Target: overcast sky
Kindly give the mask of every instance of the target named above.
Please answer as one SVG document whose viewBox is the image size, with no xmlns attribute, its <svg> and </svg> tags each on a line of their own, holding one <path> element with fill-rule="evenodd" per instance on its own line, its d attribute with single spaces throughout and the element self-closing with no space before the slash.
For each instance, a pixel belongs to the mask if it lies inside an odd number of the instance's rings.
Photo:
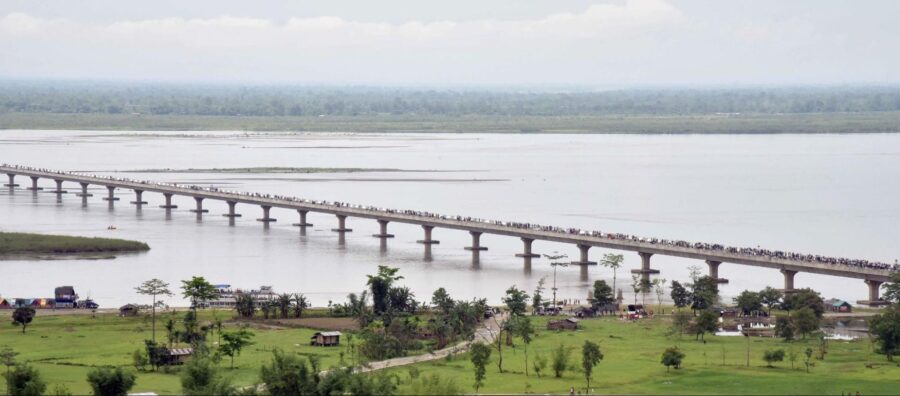
<svg viewBox="0 0 900 396">
<path fill-rule="evenodd" d="M 67 78 L 301 83 L 310 84 L 434 84 L 574 84 L 591 86 L 900 83 L 900 1 L 764 0 L 736 1 L 704 0 L 454 0 L 450 1 L 372 0 L 234 0 L 3 0 L 0 4 L 0 78 Z"/>
</svg>

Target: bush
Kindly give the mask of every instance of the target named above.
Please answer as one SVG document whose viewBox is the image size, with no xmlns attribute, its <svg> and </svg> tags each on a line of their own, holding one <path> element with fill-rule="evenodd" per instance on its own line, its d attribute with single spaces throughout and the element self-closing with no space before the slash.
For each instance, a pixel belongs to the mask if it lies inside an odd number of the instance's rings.
<svg viewBox="0 0 900 396">
<path fill-rule="evenodd" d="M 135 383 L 136 379 L 135 373 L 127 372 L 118 367 L 114 369 L 106 367 L 102 367 L 91 370 L 87 376 L 87 380 L 93 391 L 94 395 L 99 396 L 125 396 Z"/>
<path fill-rule="evenodd" d="M 783 361 L 785 356 L 785 351 L 782 349 L 774 350 L 774 351 L 770 350 L 765 351 L 763 359 L 767 362 L 767 367 L 774 367 L 771 363 Z"/>
<path fill-rule="evenodd" d="M 566 346 L 562 344 L 558 344 L 560 345 L 553 351 L 552 360 L 552 367 L 554 371 L 554 375 L 558 378 L 562 378 L 564 371 L 569 367 L 569 356 L 572 348 Z"/>
<path fill-rule="evenodd" d="M 669 371 L 670 367 L 674 367 L 676 369 L 680 369 L 681 364 L 685 354 L 676 347 L 672 347 L 666 349 L 663 353 L 661 359 L 661 363 L 667 367 L 667 372 Z"/>
<path fill-rule="evenodd" d="M 9 390 L 10 396 L 24 396 L 39 395 L 43 394 L 47 386 L 41 377 L 40 372 L 34 368 L 26 364 L 17 364 L 13 370 L 4 374 Z"/>
</svg>

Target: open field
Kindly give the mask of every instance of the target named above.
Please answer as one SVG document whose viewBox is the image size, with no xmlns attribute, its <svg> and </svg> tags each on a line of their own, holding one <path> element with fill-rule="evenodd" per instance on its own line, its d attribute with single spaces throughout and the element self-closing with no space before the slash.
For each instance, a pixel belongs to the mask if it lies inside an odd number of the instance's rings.
<svg viewBox="0 0 900 396">
<path fill-rule="evenodd" d="M 746 367 L 747 341 L 744 337 L 716 337 L 707 335 L 706 343 L 695 341 L 693 336 L 685 335 L 682 339 L 666 338 L 668 319 L 660 318 L 631 323 L 612 318 L 582 320 L 580 330 L 573 332 L 553 332 L 545 330 L 546 318 L 535 318 L 535 327 L 540 331 L 528 349 L 529 360 L 540 354 L 548 359 L 548 367 L 539 379 L 529 366 L 529 377 L 525 376 L 523 345 L 517 338 L 515 348 L 503 348 L 504 374 L 498 373 L 496 348 L 493 350 L 485 384 L 480 393 L 489 394 L 508 393 L 567 394 L 571 386 L 584 393 L 585 380 L 581 368 L 581 346 L 585 340 L 597 342 L 605 357 L 594 370 L 593 389 L 598 394 L 838 394 L 849 391 L 865 394 L 897 394 L 900 378 L 900 366 L 886 362 L 884 356 L 873 354 L 869 341 L 829 341 L 825 361 L 814 360 L 815 366 L 808 375 L 803 368 L 803 350 L 808 346 L 816 349 L 818 341 L 804 340 L 786 343 L 778 339 L 752 338 L 750 345 L 750 367 Z M 435 373 L 456 383 L 466 392 L 474 392 L 474 370 L 467 354 L 445 360 L 415 365 L 420 375 Z M 560 378 L 553 377 L 551 351 L 560 343 L 573 347 L 569 362 L 572 368 Z M 799 351 L 798 359 L 792 371 L 790 361 L 775 363 L 775 368 L 767 368 L 762 358 L 763 351 L 779 349 Z M 676 345 L 686 354 L 682 369 L 668 372 L 659 360 L 664 349 Z M 405 367 L 390 370 L 402 380 L 401 390 L 409 390 L 410 368 Z M 870 361 L 874 368 L 865 368 Z"/>
<path fill-rule="evenodd" d="M 0 346 L 8 345 L 20 353 L 17 360 L 29 362 L 39 369 L 49 384 L 48 390 L 52 390 L 54 384 L 63 384 L 76 394 L 90 394 L 90 389 L 86 381 L 87 372 L 94 366 L 108 365 L 130 367 L 134 350 L 143 348 L 144 340 L 151 338 L 151 326 L 149 316 L 119 318 L 117 314 L 98 314 L 94 320 L 90 314 L 37 317 L 24 335 L 18 327 L 0 325 Z M 253 326 L 253 345 L 245 348 L 235 360 L 235 370 L 228 369 L 228 361 L 223 359 L 222 366 L 235 385 L 248 385 L 257 381 L 261 365 L 271 360 L 272 350 L 276 348 L 308 356 L 313 355 L 320 357 L 323 368 L 331 367 L 339 363 L 339 354 L 342 348 L 326 348 L 309 346 L 309 338 L 316 330 L 295 328 L 260 328 Z M 177 374 L 143 372 L 138 374 L 138 380 L 132 392 L 152 391 L 162 394 L 179 394 L 181 390 L 180 380 Z M 157 320 L 157 340 L 165 340 L 166 332 L 163 325 L 169 314 L 159 314 Z M 213 320 L 213 311 L 200 311 L 201 320 Z M 233 315 L 233 311 L 221 311 L 215 314 L 225 320 Z M 0 313 L 6 321 L 12 310 L 3 309 Z M 4 379 L 0 378 L 0 389 L 5 389 Z M 226 331 L 233 330 L 233 326 L 226 326 Z"/>
<path fill-rule="evenodd" d="M 229 116 L 97 114 L 22 113 L 0 113 L 0 129 L 179 131 L 220 130 L 257 131 L 363 132 L 442 133 L 611 133 L 634 134 L 756 134 L 779 133 L 876 133 L 900 131 L 900 111 L 876 112 L 779 114 L 644 115 L 574 116 L 493 116 L 489 115 L 453 116 L 368 115 L 364 116 Z"/>
<path fill-rule="evenodd" d="M 24 255 L 59 254 L 98 253 L 121 252 L 137 252 L 151 249 L 146 243 L 128 240 L 105 238 L 96 238 L 69 236 L 22 233 L 10 233 L 0 232 L 0 257 L 7 255 L 19 256 Z"/>
</svg>

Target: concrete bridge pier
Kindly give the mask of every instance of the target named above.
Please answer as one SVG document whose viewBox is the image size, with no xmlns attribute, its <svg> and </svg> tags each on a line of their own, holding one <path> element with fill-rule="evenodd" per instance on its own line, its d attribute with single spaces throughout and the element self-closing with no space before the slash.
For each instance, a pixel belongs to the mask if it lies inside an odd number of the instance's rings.
<svg viewBox="0 0 900 396">
<path fill-rule="evenodd" d="M 266 225 L 271 222 L 275 222 L 278 220 L 270 217 L 270 212 L 271 206 L 265 205 L 261 205 L 261 207 L 263 211 L 263 217 L 255 220 L 262 222 Z"/>
<path fill-rule="evenodd" d="M 856 303 L 862 305 L 867 305 L 871 307 L 883 306 L 889 304 L 887 301 L 881 300 L 879 294 L 879 290 L 883 282 L 875 280 L 865 280 L 865 282 L 868 287 L 869 294 L 868 295 L 868 300 L 860 300 Z"/>
<path fill-rule="evenodd" d="M 336 215 L 338 221 L 338 225 L 337 228 L 330 229 L 332 230 L 331 231 L 340 233 L 351 232 L 352 232 L 352 229 L 347 228 L 346 225 L 346 215 L 338 215 L 340 214 Z"/>
<path fill-rule="evenodd" d="M 650 259 L 653 254 L 654 253 L 637 252 L 641 258 L 642 264 L 641 269 L 635 269 L 630 272 L 636 274 L 640 274 L 643 282 L 644 281 L 650 282 L 650 274 L 658 274 L 661 272 L 659 270 L 651 269 L 650 266 Z"/>
<path fill-rule="evenodd" d="M 795 292 L 796 290 L 794 286 L 794 277 L 798 271 L 783 269 L 779 270 L 784 276 L 784 287 L 781 291 L 786 294 Z"/>
<path fill-rule="evenodd" d="M 28 190 L 37 191 L 42 190 L 42 188 L 38 186 L 38 183 L 39 177 L 34 176 L 30 176 L 30 177 L 32 181 L 32 187 L 29 187 Z"/>
<path fill-rule="evenodd" d="M 89 183 L 80 183 L 81 188 L 81 192 L 76 194 L 76 196 L 87 198 L 85 197 L 90 197 L 93 195 L 89 193 L 88 192 Z"/>
<path fill-rule="evenodd" d="M 595 265 L 598 263 L 589 260 L 589 250 L 591 246 L 587 245 L 581 245 L 577 245 L 580 252 L 580 256 L 579 261 L 574 261 L 570 264 L 577 265 Z"/>
<path fill-rule="evenodd" d="M 717 283 L 721 284 L 725 284 L 729 283 L 728 279 L 720 278 L 718 275 L 718 268 L 722 263 L 719 261 L 709 260 L 705 260 L 709 268 L 709 277 L 716 280 Z"/>
<path fill-rule="evenodd" d="M 428 262 L 429 262 L 433 261 L 432 246 L 432 244 L 425 244 L 424 247 L 424 252 L 423 261 Z"/>
<path fill-rule="evenodd" d="M 482 234 L 482 232 L 474 231 L 469 231 L 472 238 L 472 246 L 466 247 L 463 249 L 468 250 L 475 252 L 488 250 L 488 248 L 480 245 L 480 237 Z"/>
<path fill-rule="evenodd" d="M 381 238 L 383 240 L 387 238 L 393 238 L 394 236 L 393 234 L 389 234 L 387 231 L 387 226 L 389 222 L 388 220 L 377 220 L 380 229 L 379 234 L 373 234 L 373 237 Z"/>
<path fill-rule="evenodd" d="M 196 208 L 189 211 L 199 214 L 206 213 L 209 211 L 207 209 L 203 209 L 203 207 L 202 203 L 204 198 L 202 197 L 194 197 L 196 204 Z"/>
<path fill-rule="evenodd" d="M 224 217 L 227 217 L 233 219 L 237 217 L 241 217 L 243 215 L 236 213 L 236 206 L 237 202 L 235 201 L 226 201 L 227 204 L 229 208 L 229 212 L 227 214 L 223 214 Z"/>
<path fill-rule="evenodd" d="M 9 174 L 8 175 L 9 180 L 8 184 L 4 184 L 4 186 L 8 187 L 11 189 L 12 189 L 19 186 L 18 184 L 15 184 L 14 179 L 16 175 L 11 173 Z"/>
<path fill-rule="evenodd" d="M 517 254 L 514 256 L 528 259 L 528 263 L 530 266 L 530 259 L 540 257 L 540 255 L 532 252 L 532 245 L 535 239 L 529 238 L 525 238 L 521 238 L 523 245 L 523 253 Z"/>
<path fill-rule="evenodd" d="M 300 221 L 291 225 L 299 227 L 303 228 L 313 226 L 313 224 L 307 222 L 307 215 L 308 211 L 299 209 L 297 211 L 299 215 Z"/>
<path fill-rule="evenodd" d="M 114 192 L 116 188 L 116 186 L 106 186 L 108 190 L 108 196 L 103 198 L 103 200 L 109 201 L 111 204 L 113 201 L 117 201 L 121 198 L 115 197 Z"/>
<path fill-rule="evenodd" d="M 431 250 L 429 245 L 435 244 L 439 244 L 440 241 L 432 239 L 432 231 L 435 226 L 427 225 L 422 225 L 424 232 L 424 239 L 416 241 L 418 242 L 416 243 L 425 244 L 428 252 Z"/>
<path fill-rule="evenodd" d="M 56 190 L 50 191 L 51 193 L 60 194 L 64 194 L 68 192 L 62 188 L 63 182 L 63 180 L 59 179 L 55 179 L 56 186 Z"/>
<path fill-rule="evenodd" d="M 168 212 L 172 209 L 174 209 L 178 207 L 177 205 L 173 205 L 171 199 L 173 195 L 172 193 L 163 193 L 165 200 L 165 204 L 158 207 L 163 208 Z"/>
<path fill-rule="evenodd" d="M 129 203 L 137 205 L 137 208 L 140 209 L 142 205 L 147 204 L 149 203 L 147 202 L 142 200 L 142 198 L 143 190 L 134 190 L 135 196 L 135 200 Z"/>
</svg>

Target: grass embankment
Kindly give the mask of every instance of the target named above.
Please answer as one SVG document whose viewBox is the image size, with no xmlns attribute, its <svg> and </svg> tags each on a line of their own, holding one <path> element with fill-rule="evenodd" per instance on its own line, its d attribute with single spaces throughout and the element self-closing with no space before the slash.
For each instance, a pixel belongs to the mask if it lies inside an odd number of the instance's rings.
<svg viewBox="0 0 900 396">
<path fill-rule="evenodd" d="M 865 133 L 900 132 L 900 111 L 878 112 L 774 114 L 643 115 L 571 116 L 417 116 L 392 115 L 370 116 L 298 116 L 294 117 L 166 115 L 92 114 L 30 113 L 0 113 L 0 129 L 110 130 L 153 131 L 285 131 L 340 132 L 479 133 L 575 133 L 658 134 L 751 134 L 774 133 Z"/>
<path fill-rule="evenodd" d="M 516 338 L 516 347 L 503 349 L 503 375 L 498 372 L 496 347 L 492 353 L 485 384 L 479 392 L 488 394 L 527 393 L 544 393 L 567 394 L 571 386 L 584 393 L 585 381 L 581 366 L 581 347 L 586 339 L 598 343 L 605 357 L 594 370 L 592 385 L 596 394 L 838 394 L 849 391 L 865 394 L 897 394 L 900 384 L 900 366 L 886 362 L 885 356 L 872 354 L 869 341 L 828 341 L 828 352 L 824 361 L 814 360 L 815 365 L 808 374 L 803 367 L 803 350 L 808 346 L 816 349 L 818 341 L 802 340 L 788 343 L 772 338 L 752 338 L 750 344 L 750 367 L 746 367 L 747 341 L 744 337 L 718 337 L 707 335 L 705 344 L 687 335 L 680 339 L 665 337 L 669 319 L 660 318 L 631 323 L 612 318 L 583 320 L 580 324 L 581 330 L 570 332 L 544 331 L 547 318 L 534 318 L 539 333 L 528 348 L 529 364 L 536 355 L 547 357 L 548 367 L 539 379 L 530 366 L 526 378 L 522 341 Z M 474 392 L 474 370 L 467 354 L 455 358 L 414 365 L 421 375 L 435 373 L 456 383 L 466 392 Z M 552 350 L 561 343 L 572 348 L 569 363 L 572 367 L 560 378 L 555 378 L 552 371 Z M 764 351 L 775 349 L 794 350 L 800 353 L 793 369 L 786 356 L 784 362 L 775 363 L 775 368 L 767 368 L 762 358 Z M 664 348 L 678 346 L 686 355 L 682 368 L 668 373 L 660 361 Z M 402 380 L 401 390 L 409 390 L 410 368 L 391 369 Z M 865 367 L 868 362 L 875 363 L 873 368 Z"/>
<path fill-rule="evenodd" d="M 151 338 L 151 325 L 148 314 L 137 317 L 120 317 L 115 314 L 98 314 L 94 320 L 88 315 L 38 316 L 23 335 L 21 329 L 13 326 L 0 326 L 0 346 L 9 345 L 21 354 L 15 358 L 21 362 L 29 362 L 38 369 L 50 385 L 47 389 L 52 391 L 54 384 L 63 384 L 75 394 L 90 394 L 91 390 L 86 381 L 87 372 L 94 366 L 122 366 L 132 370 L 132 353 L 139 348 L 143 348 L 144 340 Z M 291 328 L 279 329 L 266 327 L 252 329 L 255 335 L 252 340 L 255 344 L 245 348 L 235 360 L 235 369 L 231 371 L 227 357 L 221 364 L 226 373 L 236 385 L 249 385 L 258 381 L 260 367 L 271 360 L 273 348 L 308 356 L 319 356 L 323 367 L 330 367 L 339 363 L 339 355 L 343 348 L 310 347 L 309 340 L 316 330 Z M 149 372 L 139 372 L 132 392 L 151 391 L 161 394 L 181 394 L 180 378 L 177 373 Z M 157 340 L 164 342 L 167 333 L 163 326 L 170 314 L 162 313 L 157 316 Z M 213 321 L 213 311 L 200 311 L 201 321 Z M 217 312 L 218 318 L 227 319 L 233 315 L 233 311 Z M 0 375 L 0 389 L 5 389 L 5 382 Z M 11 311 L 0 311 L 6 319 Z M 233 326 L 226 325 L 225 331 L 235 330 Z M 212 335 L 212 342 L 216 341 L 217 333 Z"/>
<path fill-rule="evenodd" d="M 61 254 L 96 253 L 121 252 L 134 252 L 145 251 L 150 249 L 146 243 L 128 240 L 105 238 L 97 238 L 40 234 L 22 233 L 10 233 L 0 232 L 0 255 Z"/>
</svg>

